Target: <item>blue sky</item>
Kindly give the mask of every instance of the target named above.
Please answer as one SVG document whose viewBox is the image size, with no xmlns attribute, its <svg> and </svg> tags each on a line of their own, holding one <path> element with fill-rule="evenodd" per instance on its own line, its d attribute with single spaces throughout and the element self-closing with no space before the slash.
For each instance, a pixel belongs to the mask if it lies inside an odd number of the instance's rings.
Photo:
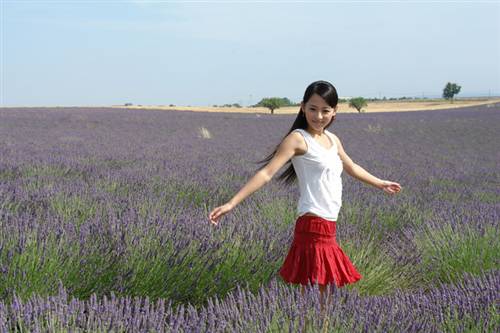
<svg viewBox="0 0 500 333">
<path fill-rule="evenodd" d="M 214 1 L 210 2 L 122 1 L 15 1 L 1 0 L 1 77 L 0 106 L 108 105 L 130 103 L 148 105 L 187 105 L 198 106 L 229 103 L 254 104 L 264 97 L 277 96 L 300 102 L 307 85 L 316 80 L 328 80 L 335 85 L 340 96 L 389 97 L 414 96 L 436 97 L 440 95 L 447 82 L 455 82 L 463 87 L 459 96 L 477 96 L 500 95 L 500 2 L 423 2 L 370 2 Z"/>
</svg>

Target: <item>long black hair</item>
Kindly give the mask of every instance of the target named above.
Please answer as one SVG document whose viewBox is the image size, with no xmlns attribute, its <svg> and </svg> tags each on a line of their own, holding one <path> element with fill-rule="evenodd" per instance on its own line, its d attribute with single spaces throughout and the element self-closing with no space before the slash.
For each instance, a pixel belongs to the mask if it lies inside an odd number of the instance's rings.
<svg viewBox="0 0 500 333">
<path fill-rule="evenodd" d="M 314 93 L 323 98 L 327 104 L 333 108 L 337 107 L 338 101 L 338 95 L 335 87 L 331 83 L 321 80 L 312 83 L 306 88 L 302 102 L 306 104 Z M 283 139 L 295 129 L 307 129 L 307 121 L 304 112 L 301 107 L 293 124 L 290 129 L 281 140 L 272 153 L 262 160 L 257 162 L 257 164 L 265 163 L 257 171 L 261 170 L 275 155 Z M 292 184 L 297 178 L 291 159 L 284 165 L 289 164 L 288 168 L 283 173 L 276 178 L 286 184 Z M 334 115 L 325 128 L 329 127 L 335 119 L 335 115 Z"/>
</svg>

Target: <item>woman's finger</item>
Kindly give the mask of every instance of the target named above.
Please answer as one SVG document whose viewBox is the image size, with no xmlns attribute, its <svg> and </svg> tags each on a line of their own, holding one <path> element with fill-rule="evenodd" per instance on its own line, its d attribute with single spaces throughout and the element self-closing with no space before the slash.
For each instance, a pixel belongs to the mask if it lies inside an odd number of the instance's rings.
<svg viewBox="0 0 500 333">
<path fill-rule="evenodd" d="M 219 208 L 217 208 L 215 209 L 211 212 L 209 217 L 211 220 L 216 219 Z"/>
</svg>

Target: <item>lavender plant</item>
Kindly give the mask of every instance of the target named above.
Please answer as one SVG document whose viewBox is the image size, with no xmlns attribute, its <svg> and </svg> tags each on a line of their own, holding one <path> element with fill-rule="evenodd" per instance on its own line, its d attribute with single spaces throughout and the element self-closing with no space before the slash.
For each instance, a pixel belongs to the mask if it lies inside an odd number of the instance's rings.
<svg viewBox="0 0 500 333">
<path fill-rule="evenodd" d="M 379 332 L 404 329 L 408 331 L 486 331 L 498 328 L 498 279 L 499 261 L 497 221 L 500 201 L 498 164 L 499 118 L 498 108 L 477 107 L 464 109 L 383 114 L 340 114 L 330 129 L 343 139 L 344 148 L 355 161 L 382 178 L 397 179 L 405 189 L 396 197 L 390 197 L 344 175 L 343 205 L 337 223 L 337 240 L 364 277 L 354 285 L 334 291 L 334 301 L 325 317 L 318 316 L 314 293 L 301 300 L 296 287 L 285 285 L 277 276 L 293 234 L 298 189 L 272 181 L 241 204 L 216 229 L 207 222 L 208 209 L 228 200 L 257 169 L 256 161 L 261 159 L 278 143 L 291 124 L 292 116 L 78 108 L 0 109 L 0 326 L 1 331 L 89 330 L 138 331 L 295 331 L 306 324 L 309 330 Z M 211 135 L 199 135 L 202 126 Z"/>
<path fill-rule="evenodd" d="M 9 306 L 0 301 L 0 330 L 5 331 L 28 331 L 33 332 L 70 330 L 75 332 L 98 331 L 137 332 L 261 332 L 275 331 L 294 332 L 300 331 L 311 332 L 382 332 L 393 331 L 416 332 L 469 331 L 496 332 L 500 327 L 500 317 L 498 313 L 498 299 L 500 276 L 497 270 L 474 277 L 467 274 L 463 276 L 460 283 L 453 285 L 439 284 L 428 290 L 405 292 L 400 289 L 391 295 L 362 297 L 353 290 L 332 288 L 328 290 L 331 299 L 321 312 L 318 297 L 319 289 L 314 285 L 309 285 L 304 296 L 298 289 L 283 285 L 274 279 L 268 284 L 262 286 L 256 294 L 239 285 L 222 300 L 217 297 L 209 298 L 206 306 L 198 310 L 190 304 L 173 307 L 171 302 L 160 299 L 154 302 L 147 297 L 116 297 L 113 293 L 100 299 L 93 295 L 87 301 L 69 297 L 67 290 L 61 284 L 56 295 L 44 298 L 36 295 L 24 302 L 16 296 Z"/>
</svg>

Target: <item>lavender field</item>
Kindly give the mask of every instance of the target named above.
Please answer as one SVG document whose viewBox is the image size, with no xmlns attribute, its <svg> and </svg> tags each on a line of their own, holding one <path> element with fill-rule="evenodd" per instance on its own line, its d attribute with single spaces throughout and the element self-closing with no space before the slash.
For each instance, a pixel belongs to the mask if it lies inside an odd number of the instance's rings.
<svg viewBox="0 0 500 333">
<path fill-rule="evenodd" d="M 208 211 L 230 199 L 259 168 L 255 162 L 267 156 L 291 127 L 295 115 L 260 115 L 120 109 L 70 108 L 0 108 L 0 332 L 297 332 L 302 329 L 309 332 L 499 332 L 500 248 L 498 227 L 500 202 L 500 105 L 447 110 L 397 113 L 339 114 L 329 130 L 337 134 L 351 158 L 375 176 L 402 184 L 402 192 L 392 197 L 343 173 L 343 204 L 337 223 L 337 240 L 364 278 L 355 284 L 332 290 L 333 300 L 321 314 L 315 286 L 302 297 L 299 287 L 286 285 L 277 274 L 292 241 L 298 186 L 287 187 L 274 180 L 241 203 L 215 227 L 208 221 Z"/>
</svg>

